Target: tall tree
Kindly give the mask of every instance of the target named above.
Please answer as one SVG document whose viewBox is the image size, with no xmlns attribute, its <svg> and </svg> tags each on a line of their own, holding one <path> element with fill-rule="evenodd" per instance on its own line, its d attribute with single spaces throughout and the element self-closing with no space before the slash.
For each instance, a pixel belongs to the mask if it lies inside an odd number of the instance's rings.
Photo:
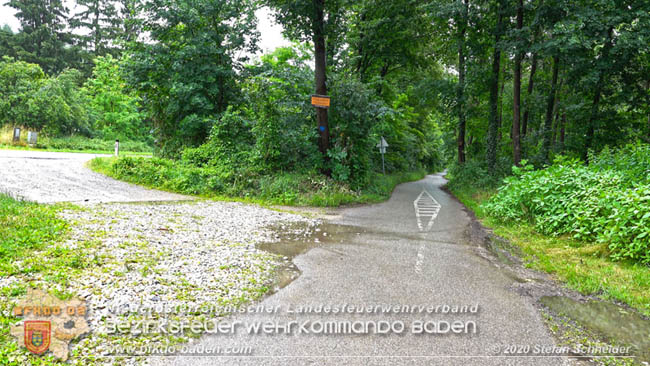
<svg viewBox="0 0 650 366">
<path fill-rule="evenodd" d="M 257 50 L 256 43 L 259 35 L 256 29 L 255 4 L 250 0 L 205 0 L 201 1 L 185 0 L 148 0 L 143 5 L 148 16 L 143 25 L 150 39 L 131 43 L 128 51 L 126 80 L 140 92 L 149 115 L 154 124 L 160 146 L 164 154 L 174 156 L 185 146 L 196 146 L 204 142 L 213 124 L 228 107 L 239 100 L 238 78 L 244 62 L 249 61 L 245 54 L 252 54 Z"/>
<path fill-rule="evenodd" d="M 371 0 L 357 1 L 354 7 L 354 15 L 350 22 L 347 39 L 350 44 L 351 58 L 351 68 L 357 73 L 363 82 L 372 81 L 373 77 L 378 76 L 383 79 L 389 74 L 398 70 L 408 70 L 424 63 L 422 48 L 427 45 L 430 24 L 421 5 L 421 1 L 413 0 L 397 0 L 393 1 Z"/>
<path fill-rule="evenodd" d="M 266 0 L 267 5 L 276 10 L 276 19 L 285 27 L 285 33 L 290 39 L 313 42 L 314 47 L 315 83 L 315 94 L 327 95 L 327 56 L 326 51 L 335 47 L 328 47 L 328 42 L 336 42 L 338 38 L 336 32 L 340 31 L 340 23 L 344 19 L 338 15 L 344 7 L 345 0 L 314 0 L 310 1 L 298 0 Z M 330 134 L 327 110 L 317 107 L 316 111 L 318 123 L 319 141 L 319 148 L 326 160 L 329 147 Z"/>
<path fill-rule="evenodd" d="M 456 20 L 457 25 L 458 73 L 458 82 L 456 98 L 458 118 L 457 139 L 458 161 L 462 165 L 466 160 L 465 153 L 466 116 L 465 105 L 466 69 L 465 60 L 466 56 L 465 51 L 466 46 L 465 41 L 468 22 L 469 3 L 468 0 L 458 0 L 460 10 Z"/>
<path fill-rule="evenodd" d="M 598 117 L 601 96 L 605 80 L 607 76 L 607 64 L 600 62 L 597 64 L 598 70 L 598 78 L 593 96 L 593 98 L 589 118 L 587 124 L 587 131 L 584 149 L 583 152 L 583 158 L 587 164 L 589 162 L 589 151 L 592 147 L 595 133 L 595 124 Z M 607 36 L 601 57 L 601 60 L 610 61 L 610 52 L 613 46 L 613 26 L 610 26 L 607 32 Z"/>
<path fill-rule="evenodd" d="M 315 65 L 315 93 L 321 95 L 327 95 L 327 78 L 326 71 L 327 65 L 325 36 L 325 20 L 324 16 L 325 6 L 325 0 L 314 0 L 314 17 L 312 26 L 313 34 Z M 318 131 L 320 135 L 319 148 L 322 154 L 326 157 L 329 146 L 330 133 L 328 123 L 328 113 L 327 109 L 321 108 L 317 108 Z"/>
<path fill-rule="evenodd" d="M 552 141 L 552 129 L 553 115 L 556 99 L 560 59 L 558 55 L 554 55 L 552 62 L 552 72 L 550 92 L 547 97 L 545 120 L 543 127 L 543 135 L 542 148 L 541 152 L 543 161 L 548 163 L 550 156 L 550 149 Z"/>
<path fill-rule="evenodd" d="M 121 19 L 121 26 L 122 28 L 119 33 L 120 35 L 120 41 L 127 42 L 137 41 L 139 35 L 142 27 L 141 24 L 142 22 L 139 16 L 140 12 L 139 4 L 140 0 L 119 0 L 120 5 L 119 16 Z"/>
<path fill-rule="evenodd" d="M 488 129 L 486 153 L 486 158 L 489 170 L 493 172 L 496 166 L 497 156 L 498 132 L 498 101 L 499 97 L 498 93 L 501 57 L 500 40 L 503 33 L 504 21 L 504 8 L 502 2 L 499 0 L 496 6 L 496 22 L 494 34 L 494 46 L 492 58 L 492 70 L 489 85 L 489 112 Z"/>
<path fill-rule="evenodd" d="M 116 42 L 121 23 L 114 0 L 77 0 L 77 4 L 85 8 L 81 12 L 74 15 L 71 20 L 70 23 L 73 28 L 82 30 L 82 35 L 77 36 L 81 39 L 83 45 L 95 56 L 104 56 L 107 54 L 116 54 Z"/>
<path fill-rule="evenodd" d="M 512 130 L 513 152 L 513 161 L 515 165 L 519 166 L 521 158 L 520 121 L 521 113 L 520 114 L 521 100 L 521 65 L 523 57 L 522 46 L 520 42 L 519 42 L 517 46 L 514 64 L 513 95 L 513 121 Z M 523 0 L 518 0 L 517 13 L 516 28 L 518 32 L 519 40 L 521 42 L 521 33 L 523 26 L 524 9 Z"/>
<path fill-rule="evenodd" d="M 17 10 L 16 16 L 21 24 L 21 31 L 15 36 L 17 48 L 16 55 L 20 60 L 38 64 L 48 74 L 55 74 L 67 67 L 76 67 L 79 61 L 76 49 L 70 47 L 72 43 L 72 35 L 65 30 L 68 14 L 68 10 L 61 0 L 9 0 L 7 5 Z"/>
<path fill-rule="evenodd" d="M 529 74 L 527 90 L 523 117 L 521 125 L 521 136 L 524 137 L 527 135 L 528 129 L 528 124 L 531 106 L 532 106 L 533 102 L 531 99 L 533 94 L 534 88 L 535 75 L 537 70 L 538 62 L 538 53 L 534 52 L 532 56 L 531 62 L 531 66 Z"/>
</svg>

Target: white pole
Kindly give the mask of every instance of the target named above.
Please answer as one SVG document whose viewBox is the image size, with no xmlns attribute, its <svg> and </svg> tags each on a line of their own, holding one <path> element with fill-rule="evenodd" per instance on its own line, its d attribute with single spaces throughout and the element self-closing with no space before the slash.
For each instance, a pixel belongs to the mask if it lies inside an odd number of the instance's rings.
<svg viewBox="0 0 650 366">
<path fill-rule="evenodd" d="M 119 155 L 119 140 L 116 140 L 115 143 L 115 154 L 114 152 L 115 157 L 118 157 Z"/>
</svg>

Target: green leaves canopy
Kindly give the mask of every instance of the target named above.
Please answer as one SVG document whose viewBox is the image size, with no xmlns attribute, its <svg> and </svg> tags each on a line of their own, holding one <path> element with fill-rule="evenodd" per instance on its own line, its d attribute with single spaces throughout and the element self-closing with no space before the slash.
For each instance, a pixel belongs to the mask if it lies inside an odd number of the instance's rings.
<svg viewBox="0 0 650 366">
<path fill-rule="evenodd" d="M 143 98 L 143 103 L 153 121 L 160 144 L 165 154 L 175 154 L 184 146 L 196 146 L 204 142 L 215 119 L 228 105 L 236 102 L 239 96 L 236 81 L 243 62 L 247 60 L 246 54 L 255 51 L 258 36 L 254 11 L 254 2 L 250 0 L 212 0 L 200 1 L 178 0 L 149 0 L 144 3 L 143 10 L 147 17 L 142 27 L 151 36 L 148 42 L 135 42 L 131 44 L 126 68 L 128 82 L 135 87 Z"/>
</svg>

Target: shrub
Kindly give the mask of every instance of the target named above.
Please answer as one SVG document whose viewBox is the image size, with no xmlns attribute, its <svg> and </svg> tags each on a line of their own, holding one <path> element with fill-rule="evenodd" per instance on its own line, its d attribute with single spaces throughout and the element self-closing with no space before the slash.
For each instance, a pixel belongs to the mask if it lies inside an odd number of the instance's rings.
<svg viewBox="0 0 650 366">
<path fill-rule="evenodd" d="M 213 197 L 223 196 L 253 199 L 262 199 L 267 203 L 297 205 L 336 206 L 341 204 L 363 202 L 376 202 L 386 199 L 396 185 L 404 181 L 420 179 L 425 175 L 424 171 L 387 175 L 373 174 L 371 185 L 364 191 L 352 191 L 348 185 L 326 177 L 316 172 L 292 173 L 281 173 L 262 175 L 243 169 L 236 174 L 222 170 L 218 167 L 208 165 L 200 167 L 181 161 L 157 158 L 122 157 L 118 159 L 108 158 L 99 158 L 91 161 L 91 167 L 95 170 L 115 178 L 138 184 L 181 193 Z"/>
<path fill-rule="evenodd" d="M 331 92 L 332 104 L 329 115 L 330 130 L 332 142 L 332 148 L 330 152 L 330 169 L 334 174 L 333 176 L 342 181 L 348 182 L 353 189 L 357 189 L 365 187 L 369 184 L 370 174 L 373 170 L 371 156 L 374 146 L 370 134 L 372 127 L 376 124 L 381 104 L 373 102 L 374 98 L 373 92 L 361 82 L 341 77 L 334 81 Z"/>
<path fill-rule="evenodd" d="M 572 234 L 576 239 L 608 243 L 613 259 L 627 258 L 650 265 L 650 184 L 638 184 L 632 177 L 637 177 L 642 169 L 637 164 L 626 165 L 624 161 L 643 160 L 648 147 L 641 146 L 637 148 L 628 147 L 630 153 L 625 153 L 606 151 L 595 160 L 599 162 L 587 167 L 576 160 L 570 160 L 560 157 L 548 168 L 535 171 L 529 165 L 522 168 L 513 168 L 514 175 L 505 179 L 497 194 L 482 206 L 487 213 L 501 220 L 514 222 L 525 221 L 532 223 L 538 232 L 550 235 Z"/>
<path fill-rule="evenodd" d="M 114 148 L 115 141 L 113 140 L 93 139 L 82 136 L 69 136 L 65 137 L 50 138 L 48 137 L 39 138 L 37 146 L 39 148 L 62 150 L 98 151 L 112 152 Z M 153 148 L 146 143 L 138 141 L 120 141 L 120 151 L 139 152 L 151 152 Z"/>
<path fill-rule="evenodd" d="M 626 184 L 641 183 L 650 184 L 650 145 L 639 145 L 629 145 L 623 148 L 615 150 L 607 147 L 598 154 L 591 157 L 590 167 L 595 170 L 602 171 L 613 170 L 619 173 Z"/>
<path fill-rule="evenodd" d="M 492 189 L 498 187 L 504 177 L 507 176 L 505 166 L 509 165 L 509 161 L 500 160 L 497 165 L 496 169 L 494 173 L 490 173 L 484 160 L 473 159 L 461 164 L 453 163 L 448 170 L 449 186 L 452 190 L 463 189 L 471 190 L 482 189 Z"/>
<path fill-rule="evenodd" d="M 133 92 L 126 91 L 126 83 L 120 65 L 120 61 L 109 56 L 94 59 L 95 66 L 91 77 L 84 83 L 84 88 L 89 96 L 89 108 L 96 118 L 94 125 L 95 130 L 105 139 L 136 140 L 145 140 L 149 138 L 150 127 L 144 124 L 145 116 L 138 111 L 140 101 Z"/>
</svg>

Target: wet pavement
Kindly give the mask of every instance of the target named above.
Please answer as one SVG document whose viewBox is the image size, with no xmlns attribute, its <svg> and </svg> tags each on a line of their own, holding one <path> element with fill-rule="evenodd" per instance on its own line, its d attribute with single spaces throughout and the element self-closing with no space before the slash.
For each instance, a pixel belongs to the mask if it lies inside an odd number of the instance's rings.
<svg viewBox="0 0 650 366">
<path fill-rule="evenodd" d="M 568 297 L 558 296 L 547 296 L 540 299 L 541 303 L 555 313 L 575 321 L 588 331 L 596 333 L 601 339 L 605 339 L 613 343 L 617 346 L 630 348 L 629 354 L 634 356 L 638 362 L 650 362 L 650 320 L 644 319 L 635 312 L 604 301 L 577 301 Z"/>
<path fill-rule="evenodd" d="M 577 359 L 553 352 L 557 345 L 540 316 L 534 298 L 516 290 L 525 280 L 504 270 L 480 253 L 485 252 L 473 231 L 472 220 L 459 202 L 441 189 L 445 182 L 441 175 L 431 175 L 420 181 L 398 186 L 388 202 L 341 210 L 312 238 L 291 238 L 275 244 L 263 244 L 261 248 L 293 259 L 293 267 L 287 269 L 285 279 L 279 283 L 275 293 L 261 301 L 261 306 L 278 309 L 271 314 L 252 312 L 232 316 L 227 320 L 244 324 L 233 334 L 206 335 L 188 347 L 198 350 L 215 349 L 231 354 L 203 356 L 199 354 L 152 358 L 152 364 L 199 365 L 554 365 L 577 364 Z M 265 334 L 251 334 L 246 325 L 269 321 L 273 324 Z M 520 344 L 545 350 L 536 354 L 516 352 Z M 365 324 L 366 328 L 350 331 L 349 324 Z M 387 333 L 380 332 L 382 321 L 391 328 Z M 233 355 L 234 351 L 246 348 L 246 355 Z M 305 328 L 291 327 L 292 322 Z"/>
<path fill-rule="evenodd" d="M 0 150 L 0 193 L 7 194 L 15 198 L 44 203 L 68 202 L 83 203 L 170 201 L 189 200 L 194 198 L 186 196 L 144 188 L 139 186 L 115 180 L 94 172 L 85 167 L 86 163 L 94 158 L 107 155 L 17 150 Z"/>
</svg>

